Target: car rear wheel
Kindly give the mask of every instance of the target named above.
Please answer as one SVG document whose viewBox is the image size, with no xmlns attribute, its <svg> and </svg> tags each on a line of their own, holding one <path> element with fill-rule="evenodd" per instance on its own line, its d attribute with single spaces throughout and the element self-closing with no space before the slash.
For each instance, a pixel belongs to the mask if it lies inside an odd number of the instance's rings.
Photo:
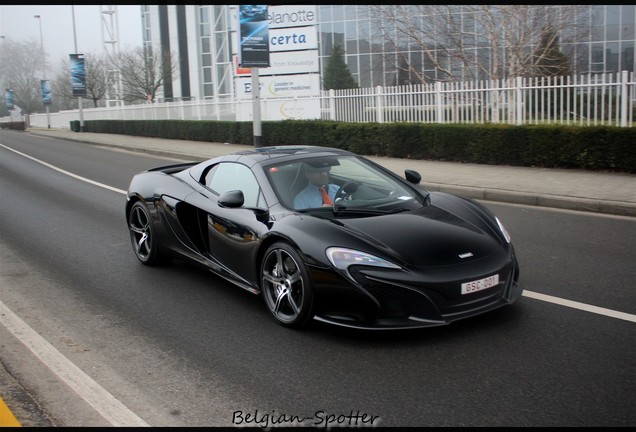
<svg viewBox="0 0 636 432">
<path fill-rule="evenodd" d="M 263 297 L 268 309 L 276 321 L 285 326 L 293 328 L 299 328 L 304 326 L 312 316 L 313 300 L 313 292 L 306 267 L 297 251 L 287 243 L 276 243 L 269 247 L 264 256 L 261 267 L 261 287 Z"/>
<path fill-rule="evenodd" d="M 131 241 L 134 252 L 140 262 L 146 265 L 156 265 L 164 262 L 163 256 L 159 252 L 154 230 L 151 220 L 149 212 L 146 206 L 143 202 L 139 201 L 133 204 L 128 217 L 128 223 Z"/>
</svg>

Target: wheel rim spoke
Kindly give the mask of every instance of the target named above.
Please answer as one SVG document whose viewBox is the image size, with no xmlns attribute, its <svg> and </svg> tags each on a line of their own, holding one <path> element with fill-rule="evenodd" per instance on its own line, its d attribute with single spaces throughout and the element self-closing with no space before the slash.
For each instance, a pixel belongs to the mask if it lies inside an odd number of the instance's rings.
<svg viewBox="0 0 636 432">
<path fill-rule="evenodd" d="M 281 313 L 280 309 L 283 302 L 288 295 L 288 294 L 287 290 L 281 287 L 277 288 L 277 293 L 274 306 L 274 310 L 277 315 L 280 315 Z"/>
<path fill-rule="evenodd" d="M 280 278 L 276 277 L 269 273 L 270 272 L 265 271 L 264 273 L 263 271 L 263 279 L 268 282 L 275 285 L 280 283 Z"/>
<path fill-rule="evenodd" d="M 145 234 L 145 230 L 141 228 L 137 228 L 137 227 L 131 225 L 130 230 L 137 234 L 138 234 L 142 235 Z"/>
<path fill-rule="evenodd" d="M 148 254 L 149 249 L 148 240 L 147 242 L 148 237 L 147 233 L 144 232 L 139 240 L 137 244 L 137 248 L 138 252 L 142 253 L 142 249 L 146 250 L 145 251 L 144 255 Z"/>
<path fill-rule="evenodd" d="M 297 316 L 299 313 L 299 309 L 291 293 L 288 293 L 287 298 L 288 303 L 291 308 L 292 308 L 293 314 L 295 316 Z"/>
<path fill-rule="evenodd" d="M 287 280 L 289 281 L 290 285 L 294 285 L 298 283 L 301 283 L 302 285 L 302 281 L 301 276 L 299 272 L 296 272 L 288 277 Z"/>
<path fill-rule="evenodd" d="M 280 277 L 284 277 L 284 269 L 283 258 L 280 250 L 276 250 L 275 253 L 276 259 L 275 270 Z"/>
<path fill-rule="evenodd" d="M 130 229 L 136 253 L 143 259 L 147 258 L 149 256 L 151 249 L 150 222 L 147 214 L 140 208 L 138 207 L 134 209 L 130 219 Z"/>
</svg>

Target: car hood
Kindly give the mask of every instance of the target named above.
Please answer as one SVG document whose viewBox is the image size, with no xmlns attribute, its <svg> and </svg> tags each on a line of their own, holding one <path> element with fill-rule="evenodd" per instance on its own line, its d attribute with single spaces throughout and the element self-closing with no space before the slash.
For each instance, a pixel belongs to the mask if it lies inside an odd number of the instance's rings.
<svg viewBox="0 0 636 432">
<path fill-rule="evenodd" d="M 338 218 L 338 224 L 341 228 L 361 240 L 386 250 L 409 265 L 416 267 L 450 265 L 483 259 L 506 252 L 502 242 L 484 220 L 489 217 L 460 199 L 455 199 L 451 196 L 438 195 L 430 205 L 415 211 L 369 217 L 345 218 Z"/>
</svg>

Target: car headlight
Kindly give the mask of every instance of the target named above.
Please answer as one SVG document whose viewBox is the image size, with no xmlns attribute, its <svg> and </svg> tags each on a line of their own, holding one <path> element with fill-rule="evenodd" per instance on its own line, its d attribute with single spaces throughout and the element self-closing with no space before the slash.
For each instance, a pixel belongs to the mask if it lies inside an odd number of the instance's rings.
<svg viewBox="0 0 636 432">
<path fill-rule="evenodd" d="M 399 266 L 386 260 L 364 252 L 344 248 L 334 247 L 326 249 L 326 254 L 330 262 L 338 269 L 345 270 L 352 265 L 361 265 L 378 267 L 399 269 Z"/>
<path fill-rule="evenodd" d="M 510 235 L 499 219 L 496 216 L 495 219 L 497 223 L 499 228 L 505 239 L 508 243 L 511 243 L 511 239 Z"/>
</svg>

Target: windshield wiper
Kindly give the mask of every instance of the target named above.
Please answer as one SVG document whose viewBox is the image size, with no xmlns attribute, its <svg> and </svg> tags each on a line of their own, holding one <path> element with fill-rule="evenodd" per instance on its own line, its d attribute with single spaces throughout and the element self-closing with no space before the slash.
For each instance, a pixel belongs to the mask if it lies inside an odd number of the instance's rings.
<svg viewBox="0 0 636 432">
<path fill-rule="evenodd" d="M 411 211 L 411 209 L 405 207 L 401 207 L 396 209 L 387 210 L 383 210 L 375 208 L 363 208 L 357 207 L 349 208 L 341 204 L 337 203 L 333 205 L 333 210 L 334 214 L 352 214 L 375 215 L 381 215 L 397 213 L 407 211 Z"/>
<path fill-rule="evenodd" d="M 400 208 L 391 209 L 393 210 L 388 210 L 387 213 L 397 213 L 411 211 L 413 210 L 411 208 L 403 207 L 398 207 Z"/>
</svg>

